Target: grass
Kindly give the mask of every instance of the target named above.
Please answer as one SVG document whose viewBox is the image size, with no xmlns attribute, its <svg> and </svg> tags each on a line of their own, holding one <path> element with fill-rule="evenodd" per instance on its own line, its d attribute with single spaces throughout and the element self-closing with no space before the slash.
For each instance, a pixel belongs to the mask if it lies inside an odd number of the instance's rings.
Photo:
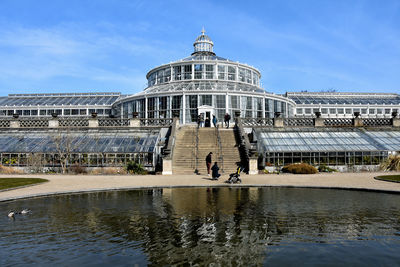
<svg viewBox="0 0 400 267">
<path fill-rule="evenodd" d="M 400 183 L 400 175 L 384 175 L 382 176 L 377 176 L 376 179 L 390 182 L 396 182 Z"/>
<path fill-rule="evenodd" d="M 23 186 L 36 184 L 41 183 L 48 181 L 47 179 L 35 178 L 0 178 L 0 190 L 9 189 L 18 187 Z"/>
</svg>

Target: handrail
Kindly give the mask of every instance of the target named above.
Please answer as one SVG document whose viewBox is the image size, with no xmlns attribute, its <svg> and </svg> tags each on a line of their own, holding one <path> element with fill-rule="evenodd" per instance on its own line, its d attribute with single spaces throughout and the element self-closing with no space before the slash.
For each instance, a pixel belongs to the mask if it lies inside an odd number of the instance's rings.
<svg viewBox="0 0 400 267">
<path fill-rule="evenodd" d="M 221 172 L 224 173 L 224 163 L 222 150 L 222 146 L 220 134 L 218 125 L 216 125 L 215 130 L 217 138 L 217 144 L 219 151 L 219 157 L 218 157 L 221 164 Z"/>
<path fill-rule="evenodd" d="M 235 120 L 235 126 L 234 128 L 241 157 L 242 164 L 244 164 L 247 166 L 243 166 L 248 170 L 249 159 L 255 154 L 255 149 L 252 148 L 251 144 L 247 135 L 244 130 L 240 117 L 236 117 Z"/>
<path fill-rule="evenodd" d="M 197 174 L 199 173 L 198 170 L 199 151 L 199 123 L 198 126 L 196 128 L 196 132 L 195 136 L 196 140 L 195 145 L 195 173 Z"/>
<path fill-rule="evenodd" d="M 168 140 L 167 146 L 164 150 L 164 153 L 163 153 L 165 157 L 171 157 L 172 159 L 176 136 L 177 126 L 179 122 L 179 118 L 173 118 L 173 122 L 171 126 L 170 134 Z"/>
</svg>

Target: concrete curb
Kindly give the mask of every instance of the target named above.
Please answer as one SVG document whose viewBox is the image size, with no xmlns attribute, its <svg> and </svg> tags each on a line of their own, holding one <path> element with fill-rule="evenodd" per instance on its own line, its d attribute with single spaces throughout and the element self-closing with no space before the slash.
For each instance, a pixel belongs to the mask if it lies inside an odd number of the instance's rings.
<svg viewBox="0 0 400 267">
<path fill-rule="evenodd" d="M 81 190 L 59 191 L 44 193 L 27 195 L 24 196 L 12 197 L 0 199 L 0 202 L 7 202 L 11 201 L 28 199 L 33 198 L 39 198 L 51 196 L 59 196 L 69 194 L 73 195 L 80 194 L 114 191 L 123 191 L 136 190 L 151 189 L 174 188 L 214 188 L 219 187 L 236 188 L 243 188 L 258 187 L 262 188 L 267 187 L 293 188 L 297 188 L 322 189 L 341 190 L 358 191 L 393 194 L 400 194 L 400 191 L 395 190 L 381 189 L 365 188 L 349 187 L 327 186 L 311 186 L 282 185 L 276 185 L 254 184 L 231 184 L 227 185 L 221 184 L 214 185 L 182 185 L 160 186 L 146 186 L 124 187 L 102 188 L 97 188 L 85 190 Z"/>
</svg>

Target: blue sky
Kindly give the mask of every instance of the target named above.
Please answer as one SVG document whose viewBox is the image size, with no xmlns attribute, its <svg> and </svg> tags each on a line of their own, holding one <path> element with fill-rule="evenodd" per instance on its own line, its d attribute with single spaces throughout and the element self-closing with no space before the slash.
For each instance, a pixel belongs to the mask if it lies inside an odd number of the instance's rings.
<svg viewBox="0 0 400 267">
<path fill-rule="evenodd" d="M 0 0 L 0 96 L 12 93 L 103 92 L 119 92 L 130 94 L 143 90 L 146 85 L 145 75 L 151 68 L 186 57 L 192 53 L 192 44 L 203 26 L 214 42 L 214 50 L 217 55 L 254 66 L 262 72 L 262 86 L 268 91 L 277 93 L 306 90 L 310 91 L 333 90 L 348 92 L 400 92 L 400 0 L 384 0 L 358 1 L 354 0 L 238 1 L 181 1 L 90 0 Z"/>
</svg>

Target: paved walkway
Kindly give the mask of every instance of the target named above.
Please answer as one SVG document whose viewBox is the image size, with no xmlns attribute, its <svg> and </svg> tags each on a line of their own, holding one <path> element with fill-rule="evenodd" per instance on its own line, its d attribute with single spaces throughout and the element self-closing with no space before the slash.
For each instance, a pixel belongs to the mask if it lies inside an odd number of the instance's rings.
<svg viewBox="0 0 400 267">
<path fill-rule="evenodd" d="M 227 179 L 227 175 L 223 175 L 222 179 L 215 181 L 210 180 L 209 177 L 201 175 L 180 175 L 162 176 L 158 175 L 138 176 L 112 176 L 92 176 L 86 175 L 82 176 L 74 175 L 0 175 L 0 178 L 13 177 L 34 177 L 48 179 L 50 182 L 23 188 L 0 192 L 0 201 L 53 194 L 83 192 L 101 190 L 101 191 L 108 190 L 136 188 L 157 187 L 175 187 L 200 186 L 204 187 L 213 186 L 231 186 L 223 182 Z M 372 178 L 379 175 L 396 174 L 400 173 L 323 173 L 325 174 L 303 175 L 282 174 L 256 175 L 242 175 L 243 182 L 240 186 L 279 186 L 302 187 L 335 188 L 358 189 L 396 192 L 400 192 L 400 183 L 394 183 L 375 180 Z"/>
</svg>

